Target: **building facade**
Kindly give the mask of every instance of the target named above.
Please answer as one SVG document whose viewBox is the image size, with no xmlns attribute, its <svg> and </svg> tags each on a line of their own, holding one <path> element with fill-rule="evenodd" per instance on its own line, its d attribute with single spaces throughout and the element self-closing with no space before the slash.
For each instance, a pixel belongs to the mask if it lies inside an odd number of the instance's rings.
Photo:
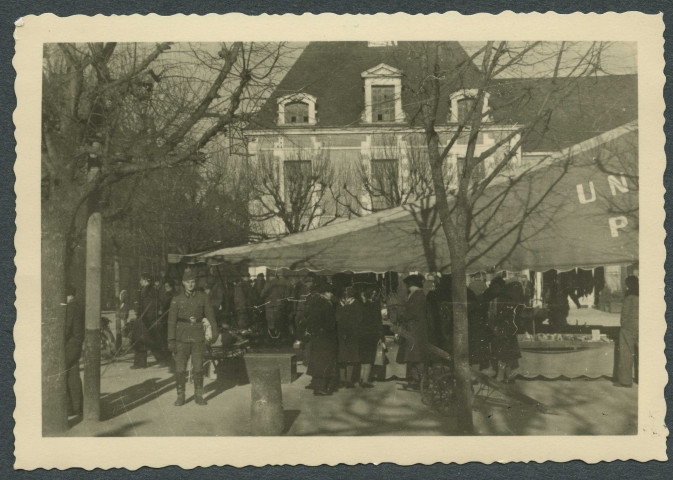
<svg viewBox="0 0 673 480">
<path fill-rule="evenodd" d="M 440 67 L 432 74 L 441 77 L 434 105 L 434 127 L 439 136 L 440 151 L 451 144 L 443 167 L 445 183 L 450 192 L 455 186 L 467 149 L 473 115 L 481 116 L 472 155 L 491 154 L 474 169 L 473 182 L 484 178 L 505 155 L 511 157 L 502 174 L 525 167 L 563 148 L 634 119 L 637 113 L 637 78 L 633 75 L 580 79 L 568 89 L 568 96 L 543 124 L 527 134 L 523 142 L 519 132 L 536 113 L 552 85 L 547 78 L 497 79 L 484 86 L 482 73 L 459 42 L 313 42 L 308 44 L 245 132 L 249 154 L 257 180 L 251 196 L 250 209 L 255 227 L 268 236 L 292 233 L 407 203 L 421 202 L 433 193 L 424 128 L 428 113 L 427 92 L 423 92 L 429 62 Z M 483 92 L 481 111 L 476 111 L 480 87 Z"/>
</svg>

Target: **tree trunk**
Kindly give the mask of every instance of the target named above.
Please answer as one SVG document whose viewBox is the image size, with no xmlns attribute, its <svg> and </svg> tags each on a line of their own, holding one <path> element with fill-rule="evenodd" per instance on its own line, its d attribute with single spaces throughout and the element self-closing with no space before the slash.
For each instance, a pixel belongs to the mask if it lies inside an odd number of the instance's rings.
<svg viewBox="0 0 673 480">
<path fill-rule="evenodd" d="M 453 343 L 454 365 L 457 380 L 458 410 L 457 422 L 461 434 L 473 434 L 473 419 L 472 415 L 473 403 L 473 396 L 471 382 L 471 374 L 469 360 L 468 325 L 465 257 L 467 249 L 465 245 L 461 245 L 459 240 L 458 245 L 450 247 L 452 260 L 451 264 L 452 282 L 453 316 Z"/>
<path fill-rule="evenodd" d="M 42 395 L 42 431 L 44 436 L 57 435 L 68 429 L 65 369 L 64 335 L 65 327 L 65 278 L 66 236 L 63 225 L 68 224 L 64 216 L 59 216 L 55 211 L 45 215 L 43 210 L 42 221 L 41 264 L 42 312 L 41 335 Z"/>
<path fill-rule="evenodd" d="M 473 396 L 471 386 L 471 374 L 469 360 L 466 278 L 466 256 L 468 251 L 467 236 L 467 225 L 468 221 L 466 205 L 461 198 L 457 199 L 456 205 L 452 213 L 448 203 L 446 190 L 443 178 L 442 163 L 439 157 L 439 138 L 433 128 L 425 131 L 434 189 L 436 193 L 436 207 L 449 250 L 451 264 L 453 305 L 453 332 L 454 336 L 453 343 L 454 367 L 457 383 L 457 402 L 458 426 L 461 434 L 467 435 L 474 434 L 472 412 Z"/>
</svg>

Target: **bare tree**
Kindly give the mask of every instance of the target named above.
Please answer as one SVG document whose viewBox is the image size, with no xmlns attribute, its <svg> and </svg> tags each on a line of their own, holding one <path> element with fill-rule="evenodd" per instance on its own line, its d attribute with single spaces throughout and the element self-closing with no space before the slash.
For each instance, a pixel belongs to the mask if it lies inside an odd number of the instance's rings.
<svg viewBox="0 0 673 480">
<path fill-rule="evenodd" d="M 458 383 L 460 428 L 465 433 L 473 432 L 471 378 L 468 355 L 466 274 L 469 266 L 498 243 L 522 234 L 527 218 L 541 202 L 541 197 L 531 198 L 515 219 L 508 219 L 506 231 L 492 235 L 501 219 L 499 207 L 512 189 L 507 187 L 485 202 L 484 195 L 488 187 L 506 176 L 510 187 L 516 184 L 523 171 L 519 166 L 521 145 L 533 135 L 545 135 L 549 122 L 555 111 L 572 90 L 578 78 L 595 74 L 600 68 L 600 58 L 603 46 L 599 44 L 579 44 L 530 42 L 526 43 L 488 42 L 473 54 L 472 60 L 480 64 L 480 73 L 475 82 L 467 77 L 472 70 L 467 63 L 458 68 L 447 69 L 442 60 L 446 44 L 435 42 L 413 45 L 410 53 L 420 59 L 421 68 L 407 75 L 407 84 L 418 107 L 412 117 L 420 119 L 423 128 L 437 211 L 450 255 L 450 269 L 453 281 L 454 335 L 453 354 Z M 545 91 L 533 93 L 526 88 L 514 93 L 503 104 L 484 107 L 489 94 L 500 85 L 498 80 L 504 75 L 521 78 L 531 71 L 548 79 Z M 478 151 L 477 146 L 480 138 L 493 117 L 496 108 L 516 108 L 529 108 L 533 112 L 525 125 L 517 125 L 499 134 L 488 148 Z M 449 128 L 442 126 L 446 120 L 438 116 L 440 102 L 446 102 L 450 93 L 470 85 L 469 100 L 462 105 L 462 116 Z M 457 180 L 447 186 L 446 167 L 453 161 Z M 458 143 L 466 139 L 466 145 L 459 158 L 455 157 Z M 491 245 L 483 245 L 486 237 Z"/>
<path fill-rule="evenodd" d="M 339 217 L 338 209 L 330 199 L 330 193 L 335 177 L 335 168 L 330 162 L 327 149 L 308 149 L 298 147 L 284 149 L 282 162 L 268 150 L 258 152 L 250 170 L 249 185 L 251 205 L 251 220 L 258 223 L 263 231 L 263 223 L 272 220 L 281 221 L 284 232 L 278 231 L 274 233 L 296 233 L 328 224 Z M 268 237 L 270 232 L 262 231 L 260 236 Z"/>
<path fill-rule="evenodd" d="M 436 259 L 436 246 L 434 242 L 439 224 L 433 200 L 434 193 L 426 148 L 423 142 L 423 136 L 417 133 L 384 133 L 373 136 L 372 147 L 367 155 L 361 154 L 354 171 L 339 180 L 338 186 L 333 187 L 332 196 L 348 215 L 359 216 L 384 209 L 405 206 L 413 206 L 408 210 L 416 223 L 422 242 L 429 271 L 439 271 Z M 447 189 L 456 179 L 454 169 L 444 168 L 444 181 Z"/>
<path fill-rule="evenodd" d="M 64 315 L 63 300 L 71 247 L 77 240 L 85 212 L 88 226 L 87 330 L 86 346 L 95 353 L 98 335 L 100 293 L 101 195 L 124 179 L 137 175 L 202 161 L 208 147 L 224 133 L 248 117 L 249 111 L 270 88 L 274 74 L 282 67 L 283 45 L 232 44 L 204 45 L 88 43 L 45 45 L 43 76 L 42 163 L 42 371 L 43 432 L 49 435 L 67 429 L 65 397 L 63 335 Z M 90 416 L 98 412 L 94 386 L 87 396 Z"/>
</svg>

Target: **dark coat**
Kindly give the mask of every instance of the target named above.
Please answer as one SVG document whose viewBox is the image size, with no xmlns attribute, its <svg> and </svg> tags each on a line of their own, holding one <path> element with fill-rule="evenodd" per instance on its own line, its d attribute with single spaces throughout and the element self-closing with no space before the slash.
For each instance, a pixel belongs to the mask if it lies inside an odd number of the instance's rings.
<svg viewBox="0 0 673 480">
<path fill-rule="evenodd" d="M 85 320 L 84 308 L 78 301 L 74 300 L 66 305 L 65 338 L 65 352 L 66 368 L 69 368 L 80 360 L 84 338 Z"/>
<path fill-rule="evenodd" d="M 415 290 L 408 298 L 404 305 L 401 317 L 400 325 L 404 333 L 400 339 L 400 346 L 396 360 L 398 363 L 419 362 L 425 362 L 428 358 L 428 324 L 429 310 L 423 290 Z"/>
<path fill-rule="evenodd" d="M 312 376 L 321 377 L 327 377 L 333 374 L 336 368 L 337 354 L 337 331 L 334 307 L 330 301 L 321 295 L 313 292 L 307 299 L 307 309 L 306 313 L 308 321 L 307 329 L 310 334 L 310 356 L 307 374 Z"/>
<path fill-rule="evenodd" d="M 359 334 L 359 350 L 360 362 L 364 364 L 373 364 L 375 359 L 378 342 L 383 336 L 383 331 L 381 311 L 381 307 L 378 298 L 363 302 L 363 316 Z"/>
<path fill-rule="evenodd" d="M 368 336 L 375 337 L 377 340 L 382 337 L 382 327 L 381 304 L 377 299 L 372 301 L 366 301 L 362 303 L 362 311 L 363 309 L 362 322 L 360 328 L 360 336 Z"/>
<path fill-rule="evenodd" d="M 352 303 L 344 305 L 340 303 L 336 309 L 336 319 L 338 335 L 338 363 L 357 363 L 360 361 L 359 354 L 359 329 L 363 316 L 363 308 L 362 303 L 353 299 Z"/>
<path fill-rule="evenodd" d="M 140 289 L 138 294 L 137 309 L 136 313 L 137 317 L 134 323 L 132 340 L 135 342 L 141 342 L 147 344 L 152 343 L 158 336 L 158 329 L 156 323 L 159 312 L 159 302 L 158 295 L 155 289 L 151 284 Z"/>
</svg>

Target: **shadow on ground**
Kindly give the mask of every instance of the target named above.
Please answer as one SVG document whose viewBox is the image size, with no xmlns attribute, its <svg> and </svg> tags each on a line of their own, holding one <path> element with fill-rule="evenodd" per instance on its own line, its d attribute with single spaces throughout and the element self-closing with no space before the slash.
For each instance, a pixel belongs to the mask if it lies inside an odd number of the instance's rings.
<svg viewBox="0 0 673 480">
<path fill-rule="evenodd" d="M 314 397 L 309 389 L 300 393 L 298 401 L 302 406 L 301 415 L 288 430 L 288 435 L 323 435 L 356 436 L 387 435 L 452 435 L 456 433 L 455 418 L 444 416 L 421 403 L 418 392 L 404 390 L 397 385 L 379 385 L 372 389 L 342 389 L 329 397 Z"/>
<path fill-rule="evenodd" d="M 101 421 L 105 421 L 116 417 L 155 399 L 170 390 L 175 388 L 174 378 L 170 377 L 165 379 L 154 378 L 148 379 L 138 384 L 133 385 L 116 392 L 102 395 L 101 398 Z"/>
<path fill-rule="evenodd" d="M 135 436 L 135 432 L 136 428 L 145 423 L 147 423 L 143 421 L 133 423 L 129 423 L 109 431 L 95 435 L 97 437 L 122 437 Z"/>
<path fill-rule="evenodd" d="M 475 418 L 479 417 L 479 433 L 489 435 L 631 435 L 637 434 L 637 392 L 616 391 L 611 382 L 604 379 L 560 380 L 556 379 L 548 381 L 553 383 L 553 390 L 546 388 L 547 381 L 516 380 L 517 389 L 544 404 L 544 407 L 527 404 L 517 401 L 516 397 L 507 397 L 496 392 L 489 395 L 476 395 L 474 404 Z"/>
</svg>

